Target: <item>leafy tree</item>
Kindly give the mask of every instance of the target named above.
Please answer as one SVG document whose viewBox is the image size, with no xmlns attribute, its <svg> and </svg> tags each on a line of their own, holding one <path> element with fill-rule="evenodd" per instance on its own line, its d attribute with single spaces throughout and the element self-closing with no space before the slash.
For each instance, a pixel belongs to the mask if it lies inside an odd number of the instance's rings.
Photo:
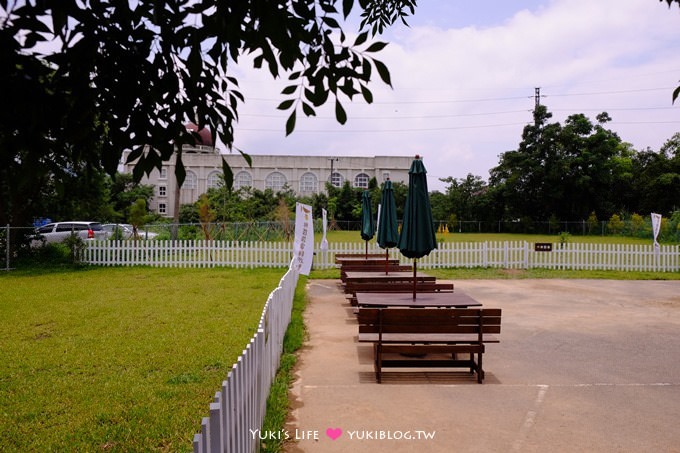
<svg viewBox="0 0 680 453">
<path fill-rule="evenodd" d="M 430 202 L 432 210 L 433 219 L 436 221 L 447 221 L 451 215 L 456 215 L 451 213 L 453 213 L 453 209 L 450 202 L 449 197 L 445 194 L 438 191 L 430 192 Z"/>
<path fill-rule="evenodd" d="M 634 194 L 638 197 L 636 201 L 636 210 L 640 212 L 657 212 L 668 215 L 679 207 L 680 193 L 680 133 L 677 133 L 663 145 L 658 153 L 650 149 L 639 152 L 634 156 L 633 167 L 634 179 L 632 185 Z"/>
<path fill-rule="evenodd" d="M 215 211 L 211 209 L 209 199 L 206 194 L 202 194 L 199 198 L 197 202 L 197 206 L 200 224 L 205 239 L 209 240 L 213 239 L 211 232 L 210 225 L 215 221 L 216 217 Z"/>
<path fill-rule="evenodd" d="M 109 192 L 111 211 L 109 215 L 100 217 L 104 220 L 123 221 L 128 218 L 130 207 L 139 199 L 143 199 L 146 207 L 154 196 L 154 187 L 151 185 L 144 185 L 134 181 L 132 175 L 125 173 L 117 173 L 112 177 L 108 177 L 106 182 Z"/>
<path fill-rule="evenodd" d="M 136 179 L 158 167 L 177 151 L 176 175 L 181 186 L 186 173 L 181 161 L 181 145 L 193 142 L 194 135 L 183 126 L 189 121 L 207 127 L 230 148 L 234 142 L 233 126 L 238 117 L 238 106 L 244 101 L 234 69 L 246 55 L 253 55 L 255 68 L 265 67 L 274 78 L 287 74 L 290 84 L 281 92 L 287 98 L 278 108 L 291 112 L 285 127 L 288 134 L 293 131 L 298 110 L 309 116 L 328 101 L 334 102 L 337 121 L 344 123 L 347 118 L 342 102 L 359 94 L 370 104 L 373 97 L 368 85 L 375 74 L 387 85 L 392 84 L 387 67 L 373 56 L 387 45 L 372 39 L 394 23 L 414 13 L 416 0 L 304 0 L 263 2 L 190 0 L 119 2 L 109 0 L 82 3 L 74 0 L 20 2 L 0 0 L 0 45 L 2 49 L 3 105 L 21 106 L 24 122 L 3 122 L 3 137 L 34 135 L 36 141 L 72 144 L 87 164 L 104 168 L 113 175 L 123 150 L 132 150 L 128 160 L 137 161 L 134 173 Z M 356 38 L 350 43 L 341 25 L 357 3 L 362 20 Z M 56 146 L 44 142 L 38 147 L 22 147 L 32 160 L 45 159 Z M 85 152 L 97 136 L 102 137 L 100 154 Z M 225 161 L 223 165 L 227 185 L 231 185 L 232 173 Z M 48 120 L 36 128 L 36 119 Z"/>
<path fill-rule="evenodd" d="M 128 220 L 132 226 L 133 230 L 133 236 L 136 241 L 139 237 L 139 229 L 145 225 L 150 221 L 151 217 L 149 215 L 146 200 L 143 198 L 138 198 L 132 205 L 129 210 Z"/>
<path fill-rule="evenodd" d="M 594 124 L 582 114 L 575 114 L 568 117 L 564 125 L 547 122 L 551 116 L 546 107 L 541 105 L 534 112 L 534 124 L 525 126 L 518 150 L 502 153 L 499 165 L 491 170 L 491 183 L 493 196 L 504 208 L 504 216 L 511 218 L 521 218 L 547 221 L 553 215 L 560 219 L 577 219 L 587 217 L 589 212 L 596 211 L 607 215 L 623 207 L 624 198 L 613 198 L 613 189 L 622 190 L 633 180 L 630 173 L 632 154 L 615 133 L 606 129 L 603 124 L 610 118 L 605 112 L 597 116 L 598 124 Z"/>
<path fill-rule="evenodd" d="M 607 224 L 608 231 L 612 234 L 616 235 L 622 232 L 625 225 L 621 217 L 617 214 L 612 214 Z"/>
<path fill-rule="evenodd" d="M 290 209 L 288 205 L 282 196 L 279 200 L 278 205 L 274 212 L 274 217 L 276 221 L 281 225 L 286 240 L 290 240 L 292 236 L 293 232 L 293 226 L 291 223 L 291 214 Z"/>
<path fill-rule="evenodd" d="M 631 236 L 637 236 L 642 233 L 644 226 L 644 219 L 638 213 L 632 213 L 630 221 Z"/>
<path fill-rule="evenodd" d="M 487 220 L 489 213 L 489 203 L 487 183 L 479 176 L 468 174 L 466 178 L 461 178 L 457 179 L 451 177 L 440 179 L 441 181 L 449 184 L 446 190 L 446 205 L 449 210 L 447 215 L 438 218 L 443 220 L 447 219 L 452 212 L 459 220 Z"/>
<path fill-rule="evenodd" d="M 599 222 L 596 214 L 595 211 L 592 211 L 588 218 L 586 222 L 587 226 L 587 231 L 589 235 L 590 235 L 597 231 L 598 226 Z"/>
</svg>

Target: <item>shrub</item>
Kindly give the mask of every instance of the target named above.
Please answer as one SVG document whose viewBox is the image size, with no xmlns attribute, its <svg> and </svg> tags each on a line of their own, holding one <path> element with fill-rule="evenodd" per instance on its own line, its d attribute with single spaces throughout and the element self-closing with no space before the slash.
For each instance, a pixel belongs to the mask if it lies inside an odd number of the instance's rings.
<svg viewBox="0 0 680 453">
<path fill-rule="evenodd" d="M 622 232 L 624 227 L 624 223 L 621 218 L 618 214 L 613 214 L 610 218 L 607 224 L 607 228 L 610 234 L 617 235 Z"/>
</svg>

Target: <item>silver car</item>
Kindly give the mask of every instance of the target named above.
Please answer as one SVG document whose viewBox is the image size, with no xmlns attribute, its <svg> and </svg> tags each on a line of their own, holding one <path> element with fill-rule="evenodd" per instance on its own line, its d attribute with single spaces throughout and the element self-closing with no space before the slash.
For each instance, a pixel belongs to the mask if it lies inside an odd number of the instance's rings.
<svg viewBox="0 0 680 453">
<path fill-rule="evenodd" d="M 84 240 L 104 240 L 108 237 L 102 227 L 101 223 L 97 222 L 83 221 L 67 221 L 63 222 L 53 222 L 40 227 L 36 231 L 36 235 L 32 243 L 36 245 L 43 241 L 46 243 L 54 243 L 61 242 L 72 234 L 76 234 Z"/>
<path fill-rule="evenodd" d="M 134 238 L 133 227 L 129 224 L 105 224 L 101 226 L 106 233 L 107 237 L 111 238 L 124 239 L 130 239 Z M 142 229 L 138 229 L 137 234 L 138 238 L 143 239 L 154 239 L 159 233 L 150 232 Z"/>
</svg>

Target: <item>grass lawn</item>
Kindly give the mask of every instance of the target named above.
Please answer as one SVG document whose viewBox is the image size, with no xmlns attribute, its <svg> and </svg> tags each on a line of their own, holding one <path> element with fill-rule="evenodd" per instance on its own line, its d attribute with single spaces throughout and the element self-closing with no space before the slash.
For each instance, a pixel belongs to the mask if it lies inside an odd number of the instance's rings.
<svg viewBox="0 0 680 453">
<path fill-rule="evenodd" d="M 200 421 L 230 368 L 255 331 L 268 295 L 277 285 L 285 269 L 179 269 L 139 268 L 93 268 L 36 274 L 18 271 L 0 274 L 0 451 L 189 451 L 193 434 L 200 430 Z"/>
</svg>

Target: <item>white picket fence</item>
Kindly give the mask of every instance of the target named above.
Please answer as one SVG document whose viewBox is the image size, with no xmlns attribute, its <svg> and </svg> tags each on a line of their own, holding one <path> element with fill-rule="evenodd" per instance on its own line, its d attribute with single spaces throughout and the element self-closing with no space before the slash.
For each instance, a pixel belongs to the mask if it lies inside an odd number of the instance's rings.
<svg viewBox="0 0 680 453">
<path fill-rule="evenodd" d="M 272 383 L 278 369 L 283 348 L 283 339 L 291 318 L 293 299 L 299 276 L 296 270 L 290 268 L 280 281 L 279 286 L 271 292 L 264 308 L 257 331 L 223 382 L 220 391 L 216 392 L 213 403 L 209 404 L 209 416 L 202 419 L 200 433 L 194 435 L 193 448 L 194 453 L 250 453 L 259 450 L 259 436 L 251 434 L 261 429 L 266 411 L 266 403 Z"/>
<path fill-rule="evenodd" d="M 674 272 L 680 271 L 680 246 L 662 245 L 658 251 L 651 245 L 571 243 L 552 244 L 552 251 L 534 251 L 534 244 L 523 241 L 489 241 L 485 242 L 443 242 L 429 255 L 418 260 L 418 268 L 490 267 L 499 268 L 539 268 L 573 270 L 608 270 Z M 285 267 L 289 265 L 292 255 L 292 242 L 242 241 L 198 241 L 91 241 L 85 253 L 84 261 L 93 265 L 116 266 L 142 265 L 176 267 L 212 267 L 219 266 L 242 267 Z M 325 269 L 334 267 L 335 253 L 363 253 L 366 249 L 364 242 L 330 243 L 328 250 L 322 251 L 317 243 L 315 247 L 314 269 Z M 405 265 L 412 261 L 402 256 L 397 249 L 389 249 L 389 257 L 399 259 Z M 369 241 L 368 252 L 373 253 L 385 253 L 374 241 Z"/>
</svg>

